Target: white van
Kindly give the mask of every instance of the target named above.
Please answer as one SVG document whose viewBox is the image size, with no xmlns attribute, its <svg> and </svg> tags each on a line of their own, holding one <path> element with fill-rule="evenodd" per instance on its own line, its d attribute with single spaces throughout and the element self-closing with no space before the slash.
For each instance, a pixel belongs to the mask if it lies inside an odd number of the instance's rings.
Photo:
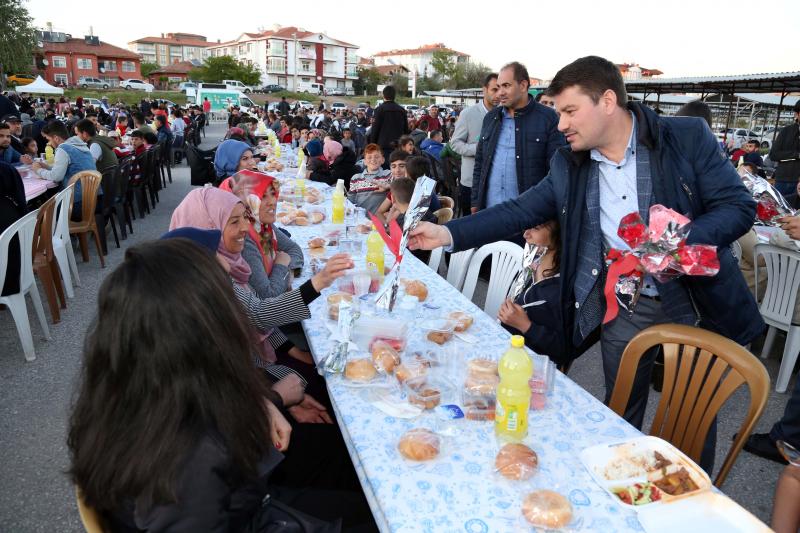
<svg viewBox="0 0 800 533">
<path fill-rule="evenodd" d="M 298 92 L 310 93 L 320 95 L 324 95 L 324 85 L 320 83 L 310 83 L 302 81 L 298 83 Z"/>
<path fill-rule="evenodd" d="M 227 87 L 228 90 L 240 91 L 247 94 L 252 92 L 253 90 L 252 88 L 244 84 L 240 81 L 236 80 L 223 80 L 223 82 Z"/>
</svg>

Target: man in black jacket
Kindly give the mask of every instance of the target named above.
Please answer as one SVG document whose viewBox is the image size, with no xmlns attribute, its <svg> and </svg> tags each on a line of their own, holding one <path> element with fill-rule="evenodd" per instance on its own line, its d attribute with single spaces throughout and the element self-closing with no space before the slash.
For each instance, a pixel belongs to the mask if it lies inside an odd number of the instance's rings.
<svg viewBox="0 0 800 533">
<path fill-rule="evenodd" d="M 778 164 L 774 175 L 776 188 L 785 196 L 794 193 L 800 176 L 800 100 L 794 104 L 795 120 L 791 125 L 786 126 L 780 130 L 773 144 L 769 154 L 770 160 Z"/>
<path fill-rule="evenodd" d="M 409 133 L 406 109 L 395 103 L 396 91 L 393 86 L 389 85 L 383 89 L 383 93 L 384 103 L 377 108 L 374 113 L 374 121 L 369 136 L 369 142 L 380 145 L 384 154 L 385 165 L 388 165 L 389 156 L 393 148 L 392 144 L 398 140 L 400 136 Z"/>
</svg>

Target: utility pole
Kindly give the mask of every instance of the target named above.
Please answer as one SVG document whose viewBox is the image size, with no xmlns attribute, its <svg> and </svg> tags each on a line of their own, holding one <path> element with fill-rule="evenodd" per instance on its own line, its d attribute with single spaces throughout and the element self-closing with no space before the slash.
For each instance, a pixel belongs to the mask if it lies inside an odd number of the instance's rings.
<svg viewBox="0 0 800 533">
<path fill-rule="evenodd" d="M 298 43 L 297 34 L 295 31 L 292 35 L 294 40 L 294 61 L 293 65 L 294 79 L 294 84 L 293 91 L 296 92 L 298 91 L 297 63 L 298 53 Z"/>
</svg>

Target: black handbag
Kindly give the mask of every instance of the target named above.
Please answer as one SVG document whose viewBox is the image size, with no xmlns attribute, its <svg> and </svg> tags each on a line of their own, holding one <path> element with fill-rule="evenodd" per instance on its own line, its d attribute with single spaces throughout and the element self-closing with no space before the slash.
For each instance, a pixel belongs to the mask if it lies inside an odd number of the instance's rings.
<svg viewBox="0 0 800 533">
<path fill-rule="evenodd" d="M 252 533 L 340 533 L 342 528 L 340 519 L 333 523 L 321 520 L 301 512 L 283 503 L 267 494 L 262 501 L 261 511 L 253 521 Z"/>
</svg>

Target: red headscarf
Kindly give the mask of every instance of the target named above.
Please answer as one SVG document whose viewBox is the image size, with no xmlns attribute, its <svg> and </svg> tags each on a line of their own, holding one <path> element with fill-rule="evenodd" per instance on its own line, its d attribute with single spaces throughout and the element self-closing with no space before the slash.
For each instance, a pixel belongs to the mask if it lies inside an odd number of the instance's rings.
<svg viewBox="0 0 800 533">
<path fill-rule="evenodd" d="M 260 226 L 260 230 L 256 230 L 255 224 L 250 224 L 249 236 L 256 244 L 262 257 L 264 267 L 267 274 L 271 274 L 274 262 L 274 258 L 278 251 L 278 246 L 277 239 L 271 224 L 262 224 Z M 269 189 L 274 190 L 276 201 L 279 193 L 275 178 L 263 173 L 252 171 L 241 171 L 247 173 L 247 175 L 252 181 L 252 185 L 251 193 L 262 199 Z M 231 177 L 221 183 L 219 188 L 223 190 L 232 191 Z M 255 217 L 258 218 L 258 213 L 254 213 Z"/>
</svg>

